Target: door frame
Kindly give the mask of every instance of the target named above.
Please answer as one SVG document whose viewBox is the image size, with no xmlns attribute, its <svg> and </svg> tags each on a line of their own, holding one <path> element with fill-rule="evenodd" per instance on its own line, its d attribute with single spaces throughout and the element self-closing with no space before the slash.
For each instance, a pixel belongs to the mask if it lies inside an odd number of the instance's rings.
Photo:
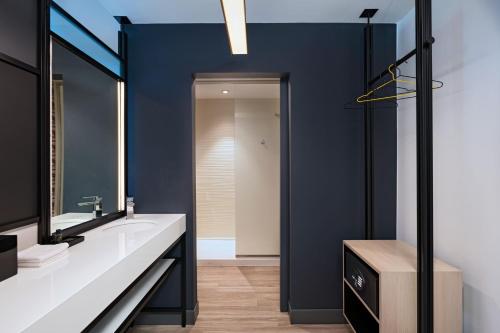
<svg viewBox="0 0 500 333">
<path fill-rule="evenodd" d="M 280 312 L 289 312 L 290 256 L 290 176 L 291 172 L 290 155 L 290 134 L 291 128 L 290 105 L 291 89 L 289 73 L 246 73 L 222 72 L 220 73 L 194 73 L 192 79 L 192 129 L 193 161 L 192 165 L 193 183 L 193 198 L 194 202 L 193 209 L 193 216 L 194 232 L 193 239 L 195 271 L 197 271 L 196 258 L 196 166 L 195 150 L 196 148 L 195 133 L 195 106 L 196 102 L 195 89 L 196 79 L 280 79 Z"/>
</svg>

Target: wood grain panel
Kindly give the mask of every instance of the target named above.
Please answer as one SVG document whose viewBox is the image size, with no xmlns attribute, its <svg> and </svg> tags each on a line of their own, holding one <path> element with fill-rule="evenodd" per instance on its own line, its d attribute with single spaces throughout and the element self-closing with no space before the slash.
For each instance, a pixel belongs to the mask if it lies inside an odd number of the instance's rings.
<svg viewBox="0 0 500 333">
<path fill-rule="evenodd" d="M 395 240 L 350 240 L 343 243 L 372 268 L 379 273 L 379 288 L 380 292 L 379 303 L 380 313 L 379 320 L 381 333 L 417 332 L 417 256 L 416 249 L 408 244 Z M 434 263 L 434 333 L 462 333 L 462 313 L 463 291 L 462 271 L 440 260 L 435 258 Z"/>
</svg>

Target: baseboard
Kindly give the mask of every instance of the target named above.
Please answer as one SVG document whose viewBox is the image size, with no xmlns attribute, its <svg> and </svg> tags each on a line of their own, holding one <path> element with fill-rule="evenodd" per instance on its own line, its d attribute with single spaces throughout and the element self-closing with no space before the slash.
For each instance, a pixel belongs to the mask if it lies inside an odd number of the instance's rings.
<svg viewBox="0 0 500 333">
<path fill-rule="evenodd" d="M 144 312 L 139 315 L 134 322 L 134 326 L 147 325 L 181 325 L 181 314 L 175 313 L 150 313 Z M 198 302 L 193 309 L 188 309 L 186 313 L 186 319 L 187 325 L 195 325 L 199 312 Z"/>
<path fill-rule="evenodd" d="M 295 309 L 289 304 L 289 315 L 291 324 L 345 324 L 346 322 L 343 313 L 343 309 Z"/>
<path fill-rule="evenodd" d="M 199 309 L 198 302 L 196 302 L 194 309 L 188 310 L 186 314 L 186 320 L 188 325 L 193 325 L 195 324 L 199 314 Z"/>
</svg>

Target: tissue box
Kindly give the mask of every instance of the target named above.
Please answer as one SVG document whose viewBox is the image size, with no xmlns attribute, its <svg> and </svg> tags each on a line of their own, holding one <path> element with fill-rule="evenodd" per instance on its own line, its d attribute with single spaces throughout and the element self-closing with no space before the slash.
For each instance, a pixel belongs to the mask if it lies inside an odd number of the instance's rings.
<svg viewBox="0 0 500 333">
<path fill-rule="evenodd" d="M 18 270 L 17 259 L 17 236 L 5 235 L 0 235 L 0 282 L 13 276 L 17 274 Z"/>
</svg>

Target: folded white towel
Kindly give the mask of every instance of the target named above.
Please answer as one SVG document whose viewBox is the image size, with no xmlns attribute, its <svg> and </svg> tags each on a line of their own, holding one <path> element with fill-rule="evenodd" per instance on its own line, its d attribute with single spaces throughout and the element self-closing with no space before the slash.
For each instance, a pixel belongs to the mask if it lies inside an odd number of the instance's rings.
<svg viewBox="0 0 500 333">
<path fill-rule="evenodd" d="M 19 252 L 18 255 L 18 263 L 42 263 L 66 251 L 69 246 L 69 243 L 60 243 L 62 244 L 46 245 L 40 245 L 38 244 Z"/>
<path fill-rule="evenodd" d="M 18 267 L 29 268 L 37 268 L 44 267 L 60 260 L 66 257 L 67 257 L 69 252 L 66 249 L 65 251 L 58 254 L 42 262 L 18 262 Z"/>
</svg>

